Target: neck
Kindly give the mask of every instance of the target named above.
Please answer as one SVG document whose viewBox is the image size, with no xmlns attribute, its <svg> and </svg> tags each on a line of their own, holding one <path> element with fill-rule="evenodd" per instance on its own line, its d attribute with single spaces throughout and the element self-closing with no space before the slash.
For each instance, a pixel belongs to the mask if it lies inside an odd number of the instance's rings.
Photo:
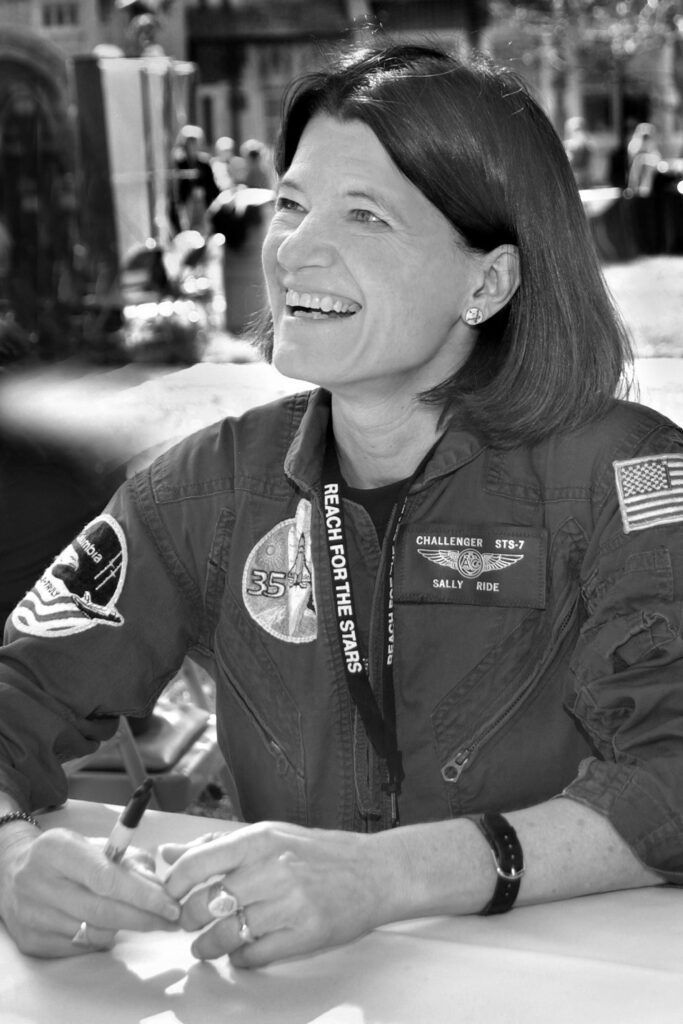
<svg viewBox="0 0 683 1024">
<path fill-rule="evenodd" d="M 387 403 L 371 407 L 347 402 L 333 396 L 332 407 L 333 430 L 341 473 L 349 486 L 356 488 L 375 488 L 396 482 L 409 476 L 436 441 L 441 431 L 438 426 L 439 409 L 416 401 L 406 405 Z"/>
</svg>

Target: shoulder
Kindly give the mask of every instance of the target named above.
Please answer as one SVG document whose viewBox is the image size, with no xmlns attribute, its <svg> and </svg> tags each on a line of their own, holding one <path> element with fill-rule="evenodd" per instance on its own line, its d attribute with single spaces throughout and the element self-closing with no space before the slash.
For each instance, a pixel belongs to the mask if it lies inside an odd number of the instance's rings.
<svg viewBox="0 0 683 1024">
<path fill-rule="evenodd" d="M 635 402 L 615 401 L 609 412 L 603 418 L 587 424 L 579 430 L 554 439 L 554 445 L 559 450 L 580 452 L 589 460 L 602 458 L 606 455 L 616 458 L 622 458 L 665 450 L 669 445 L 680 446 L 683 441 L 683 430 L 664 415 L 653 409 Z"/>
<path fill-rule="evenodd" d="M 549 453 L 567 460 L 566 465 L 579 467 L 584 471 L 602 463 L 606 459 L 610 460 L 629 457 L 650 452 L 663 451 L 670 445 L 679 446 L 683 440 L 683 430 L 665 416 L 653 409 L 635 402 L 615 401 L 608 412 L 600 418 L 586 423 L 579 429 L 552 437 L 538 447 L 539 454 Z"/>
<path fill-rule="evenodd" d="M 158 457 L 144 474 L 148 480 L 156 503 L 163 503 L 227 492 L 246 483 L 271 480 L 278 469 L 281 473 L 286 454 L 309 402 L 310 392 L 300 392 L 251 409 L 239 417 L 228 417 L 189 436 Z"/>
<path fill-rule="evenodd" d="M 515 449 L 508 452 L 492 451 L 489 457 L 489 479 L 497 490 L 503 490 L 531 500 L 550 500 L 566 497 L 587 498 L 599 502 L 614 484 L 614 463 L 650 455 L 683 452 L 683 430 L 657 411 L 634 402 L 615 401 L 606 415 L 573 431 L 555 435 L 534 446 Z"/>
</svg>

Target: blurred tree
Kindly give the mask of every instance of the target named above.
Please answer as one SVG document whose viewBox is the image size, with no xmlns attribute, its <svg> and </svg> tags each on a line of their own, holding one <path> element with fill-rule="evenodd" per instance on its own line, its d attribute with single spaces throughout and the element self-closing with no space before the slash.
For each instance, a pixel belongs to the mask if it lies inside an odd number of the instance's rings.
<svg viewBox="0 0 683 1024">
<path fill-rule="evenodd" d="M 544 51 L 543 60 L 550 67 L 556 93 L 555 111 L 550 111 L 559 130 L 567 116 L 584 112 L 572 105 L 571 91 L 581 79 L 581 70 L 587 55 L 604 70 L 605 79 L 613 82 L 615 122 L 621 147 L 625 147 L 628 128 L 624 103 L 629 64 L 636 55 L 648 50 L 657 55 L 665 51 L 671 66 L 671 86 L 677 93 L 672 105 L 680 108 L 683 71 L 676 63 L 681 57 L 683 30 L 683 0 L 489 0 L 492 19 L 514 24 L 529 37 L 535 35 Z"/>
</svg>

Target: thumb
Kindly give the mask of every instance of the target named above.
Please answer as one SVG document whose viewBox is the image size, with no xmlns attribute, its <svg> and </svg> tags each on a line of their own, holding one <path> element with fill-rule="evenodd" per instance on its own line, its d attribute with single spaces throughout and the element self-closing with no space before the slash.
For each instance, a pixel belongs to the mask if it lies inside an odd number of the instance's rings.
<svg viewBox="0 0 683 1024">
<path fill-rule="evenodd" d="M 188 844 L 165 843 L 158 847 L 158 854 L 165 863 L 169 865 L 174 864 L 185 851 L 188 847 Z"/>
<path fill-rule="evenodd" d="M 160 844 L 158 848 L 158 853 L 167 864 L 173 864 L 187 851 L 209 843 L 223 836 L 223 832 L 211 832 L 198 837 L 193 840 L 186 843 L 168 843 Z"/>
</svg>

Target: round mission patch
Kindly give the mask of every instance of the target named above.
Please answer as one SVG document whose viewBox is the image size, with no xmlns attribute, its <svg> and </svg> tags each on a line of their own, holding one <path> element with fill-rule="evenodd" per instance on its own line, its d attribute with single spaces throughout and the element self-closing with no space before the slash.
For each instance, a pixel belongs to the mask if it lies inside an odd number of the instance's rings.
<svg viewBox="0 0 683 1024">
<path fill-rule="evenodd" d="M 116 607 L 124 582 L 127 568 L 127 546 L 122 528 L 112 516 L 103 514 L 90 522 L 69 546 L 62 551 L 13 611 L 11 618 L 13 625 L 21 632 L 40 637 L 64 637 L 85 631 L 98 625 L 121 626 L 124 620 Z"/>
<path fill-rule="evenodd" d="M 317 620 L 314 602 L 314 578 L 310 539 L 311 505 L 307 499 L 300 499 L 295 517 L 279 523 L 257 542 L 248 555 L 243 574 L 242 594 L 245 607 L 252 618 L 267 632 L 278 639 L 292 643 L 312 642 L 317 637 Z"/>
</svg>

